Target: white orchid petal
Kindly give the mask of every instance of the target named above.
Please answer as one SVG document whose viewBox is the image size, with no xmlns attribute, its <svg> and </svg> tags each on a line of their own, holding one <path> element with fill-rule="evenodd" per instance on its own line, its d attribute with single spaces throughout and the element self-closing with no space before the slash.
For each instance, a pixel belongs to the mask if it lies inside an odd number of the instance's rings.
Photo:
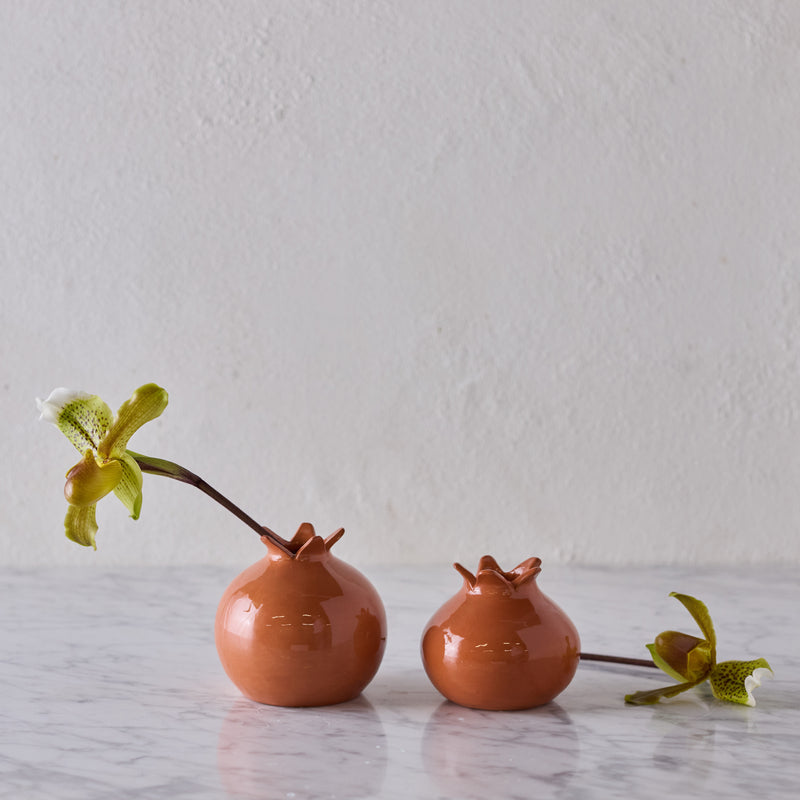
<svg viewBox="0 0 800 800">
<path fill-rule="evenodd" d="M 772 671 L 767 668 L 756 668 L 753 673 L 745 678 L 744 684 L 748 697 L 747 706 L 755 706 L 756 702 L 752 694 L 753 690 L 760 687 L 763 679 L 767 678 L 771 679 L 774 677 Z"/>
<path fill-rule="evenodd" d="M 767 672 L 771 674 L 771 667 L 765 659 L 761 658 L 750 661 L 728 661 L 717 664 L 711 674 L 709 680 L 712 691 L 718 699 L 734 702 L 749 706 L 756 706 L 752 691 L 761 685 L 761 681 Z"/>
<path fill-rule="evenodd" d="M 62 387 L 53 390 L 45 401 L 36 398 L 37 407 L 40 413 L 40 419 L 51 423 L 57 426 L 60 413 L 68 404 L 75 401 L 89 398 L 91 395 L 85 392 L 72 390 Z"/>
<path fill-rule="evenodd" d="M 106 403 L 96 395 L 60 388 L 53 391 L 46 401 L 37 401 L 42 418 L 56 425 L 82 455 L 88 447 L 96 455 L 99 445 L 112 423 L 113 415 Z"/>
</svg>

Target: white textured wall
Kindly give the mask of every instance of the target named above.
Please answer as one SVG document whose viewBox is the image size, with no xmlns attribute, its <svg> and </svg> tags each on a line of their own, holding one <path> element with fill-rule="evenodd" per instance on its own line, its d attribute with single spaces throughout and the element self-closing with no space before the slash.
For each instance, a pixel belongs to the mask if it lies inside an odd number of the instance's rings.
<svg viewBox="0 0 800 800">
<path fill-rule="evenodd" d="M 585 562 L 800 561 L 800 200 L 800 3 L 767 0 L 552 2 L 103 2 L 0 2 L 0 262 L 2 266 L 2 519 L 0 561 L 22 564 L 224 560 L 244 566 L 263 551 L 250 531 L 190 487 L 147 476 L 142 519 L 133 523 L 113 497 L 101 502 L 96 555 L 63 539 L 62 475 L 78 456 L 56 430 L 37 422 L 33 399 L 61 385 L 96 391 L 115 407 L 138 385 L 153 379 L 171 392 L 165 416 L 136 435 L 131 446 L 190 466 L 281 533 L 308 518 L 324 533 L 345 525 L 339 555 L 357 562 L 475 559 L 487 551 L 509 564 L 529 555 Z"/>
</svg>

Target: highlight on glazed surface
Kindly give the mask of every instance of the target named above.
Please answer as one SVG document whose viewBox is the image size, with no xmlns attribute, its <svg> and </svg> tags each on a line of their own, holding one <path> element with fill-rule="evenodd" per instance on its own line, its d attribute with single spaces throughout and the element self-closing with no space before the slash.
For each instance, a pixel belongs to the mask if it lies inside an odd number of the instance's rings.
<svg viewBox="0 0 800 800">
<path fill-rule="evenodd" d="M 573 678 L 579 662 L 580 642 L 577 630 L 564 612 L 539 589 L 535 579 L 541 570 L 539 558 L 529 558 L 509 572 L 503 571 L 491 556 L 483 556 L 475 576 L 459 564 L 454 565 L 464 579 L 463 587 L 433 615 L 424 632 L 421 645 L 423 665 L 432 683 L 448 699 L 464 706 L 493 710 L 511 710 L 529 708 L 547 703 L 563 691 Z"/>
<path fill-rule="evenodd" d="M 245 696 L 265 704 L 288 706 L 317 706 L 343 702 L 358 696 L 374 676 L 382 660 L 386 639 L 386 614 L 377 591 L 359 571 L 331 554 L 330 549 L 345 531 L 340 529 L 323 541 L 309 523 L 302 524 L 288 546 L 294 557 L 289 557 L 265 537 L 268 555 L 241 573 L 225 591 L 217 611 L 215 633 L 218 652 L 225 671 Z"/>
</svg>

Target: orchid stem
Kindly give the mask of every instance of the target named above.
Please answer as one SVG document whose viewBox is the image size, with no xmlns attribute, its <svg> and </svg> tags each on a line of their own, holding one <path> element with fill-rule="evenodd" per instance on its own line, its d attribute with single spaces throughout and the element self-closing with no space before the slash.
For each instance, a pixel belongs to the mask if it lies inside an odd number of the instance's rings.
<svg viewBox="0 0 800 800">
<path fill-rule="evenodd" d="M 630 658 L 606 655 L 580 652 L 580 660 L 585 661 L 594 661 L 628 665 L 646 667 L 656 667 L 652 660 Z"/>
<path fill-rule="evenodd" d="M 143 472 L 170 478 L 192 485 L 213 499 L 256 532 L 261 537 L 267 537 L 273 544 L 290 557 L 294 557 L 294 553 L 289 548 L 289 543 L 269 528 L 261 525 L 232 502 L 197 475 L 177 464 L 166 460 L 137 454 L 128 450 Z"/>
</svg>

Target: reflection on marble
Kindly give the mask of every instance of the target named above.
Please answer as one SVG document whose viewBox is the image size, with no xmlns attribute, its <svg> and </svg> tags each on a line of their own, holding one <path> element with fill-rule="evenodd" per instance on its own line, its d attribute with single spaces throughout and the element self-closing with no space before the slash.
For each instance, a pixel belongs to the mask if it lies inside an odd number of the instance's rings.
<svg viewBox="0 0 800 800">
<path fill-rule="evenodd" d="M 673 589 L 697 595 L 708 604 L 717 627 L 720 659 L 767 657 L 777 675 L 756 691 L 757 708 L 718 703 L 704 691 L 692 691 L 665 705 L 638 709 L 622 703 L 624 693 L 663 685 L 668 680 L 657 671 L 583 663 L 571 685 L 553 704 L 523 712 L 483 712 L 446 703 L 426 679 L 419 659 L 419 637 L 430 615 L 453 591 L 451 567 L 364 569 L 385 601 L 390 628 L 382 669 L 359 700 L 320 709 L 284 709 L 258 705 L 241 697 L 220 668 L 212 638 L 216 604 L 231 579 L 231 571 L 214 567 L 100 572 L 90 567 L 74 570 L 4 571 L 0 585 L 0 799 L 19 800 L 75 800 L 278 798 L 454 798 L 491 797 L 620 798 L 658 796 L 796 798 L 800 779 L 800 651 L 795 612 L 798 581 L 790 569 L 708 570 L 675 569 L 613 570 L 543 566 L 542 590 L 562 606 L 578 627 L 586 651 L 644 656 L 643 644 L 661 629 L 690 629 L 683 607 L 666 596 Z"/>
<path fill-rule="evenodd" d="M 502 713 L 469 709 L 444 701 L 433 713 L 426 724 L 421 749 L 425 768 L 445 797 L 526 798 L 565 787 L 578 769 L 580 752 L 578 735 L 569 716 L 556 701 L 542 707 L 525 711 Z"/>
<path fill-rule="evenodd" d="M 267 790 L 276 797 L 314 798 L 319 797 L 365 798 L 378 795 L 385 778 L 388 748 L 383 726 L 373 706 L 362 696 L 354 701 L 315 710 L 315 730 L 309 730 L 308 714 L 304 709 L 274 707 L 257 704 L 243 698 L 233 704 L 221 727 L 218 746 L 218 765 L 223 786 L 231 797 L 261 799 Z"/>
</svg>

